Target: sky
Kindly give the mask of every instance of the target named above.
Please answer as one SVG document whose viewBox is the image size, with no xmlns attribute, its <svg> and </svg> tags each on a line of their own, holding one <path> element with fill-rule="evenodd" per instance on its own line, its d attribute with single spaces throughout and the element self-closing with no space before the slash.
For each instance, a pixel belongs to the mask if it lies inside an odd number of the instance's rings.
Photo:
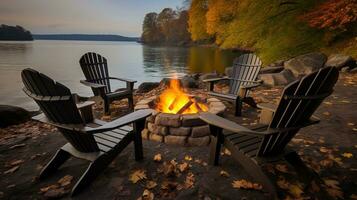
<svg viewBox="0 0 357 200">
<path fill-rule="evenodd" d="M 145 14 L 151 12 L 159 12 L 164 8 L 169 7 L 174 8 L 183 6 L 182 0 L 0 0 L 0 24 L 15 25 L 19 25 L 29 30 L 35 34 L 73 33 L 104 34 L 117 34 L 127 36 L 141 36 L 142 24 Z"/>
</svg>

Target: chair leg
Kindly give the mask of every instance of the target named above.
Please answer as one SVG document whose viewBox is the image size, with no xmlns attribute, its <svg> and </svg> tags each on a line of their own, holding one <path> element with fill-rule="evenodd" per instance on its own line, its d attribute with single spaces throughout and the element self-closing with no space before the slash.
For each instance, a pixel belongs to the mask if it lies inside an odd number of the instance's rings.
<svg viewBox="0 0 357 200">
<path fill-rule="evenodd" d="M 90 164 L 84 173 L 72 189 L 71 196 L 74 196 L 81 192 L 83 189 L 90 185 L 90 184 L 109 164 L 113 160 L 106 156 L 101 156 L 101 157 L 90 163 Z"/>
<path fill-rule="evenodd" d="M 104 114 L 106 115 L 110 114 L 109 109 L 110 111 L 110 101 L 105 98 L 104 101 Z"/>
<path fill-rule="evenodd" d="M 219 165 L 219 160 L 221 149 L 221 143 L 219 141 L 218 137 L 212 136 L 211 138 L 210 149 L 210 153 L 209 164 L 215 166 Z"/>
<path fill-rule="evenodd" d="M 235 116 L 241 116 L 242 114 L 241 115 L 242 107 L 242 101 L 240 97 L 237 97 L 236 101 L 235 102 Z"/>
<path fill-rule="evenodd" d="M 319 174 L 317 174 L 305 165 L 305 164 L 301 159 L 299 155 L 295 152 L 290 152 L 284 156 L 286 161 L 292 166 L 293 166 L 299 176 L 300 180 L 307 184 L 311 183 L 311 181 L 315 178 L 320 179 L 318 175 Z"/>
<path fill-rule="evenodd" d="M 134 111 L 134 103 L 133 96 L 132 96 L 128 98 L 129 109 L 130 111 Z"/>
<path fill-rule="evenodd" d="M 134 139 L 135 156 L 135 160 L 138 161 L 142 160 L 144 156 L 143 155 L 143 151 L 142 138 L 141 133 L 145 126 L 145 120 L 139 120 L 141 121 L 136 121 L 134 124 Z"/>
<path fill-rule="evenodd" d="M 243 167 L 254 180 L 258 182 L 263 186 L 263 190 L 269 193 L 270 199 L 278 199 L 276 190 L 275 185 L 271 182 L 269 178 L 264 172 L 261 166 L 256 163 L 239 151 L 233 144 L 225 142 L 225 145 L 231 152 L 232 157 L 239 163 L 243 166 Z"/>
<path fill-rule="evenodd" d="M 46 177 L 56 171 L 65 161 L 69 159 L 71 155 L 67 152 L 61 149 L 59 149 L 56 153 L 54 157 L 51 160 L 42 170 L 39 176 L 39 179 L 42 179 Z"/>
</svg>

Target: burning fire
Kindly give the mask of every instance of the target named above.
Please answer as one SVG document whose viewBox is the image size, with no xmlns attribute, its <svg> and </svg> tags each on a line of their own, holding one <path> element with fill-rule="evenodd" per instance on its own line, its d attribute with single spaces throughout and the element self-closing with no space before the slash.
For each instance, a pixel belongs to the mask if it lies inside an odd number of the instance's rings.
<svg viewBox="0 0 357 200">
<path fill-rule="evenodd" d="M 180 85 L 180 81 L 177 79 L 171 79 L 170 82 L 169 87 L 165 90 L 163 92 L 159 97 L 159 101 L 156 105 L 156 109 L 160 111 L 165 113 L 180 114 L 188 114 L 197 113 L 201 111 L 206 111 L 209 109 L 208 108 L 205 104 L 197 102 L 196 98 L 191 97 L 184 92 Z"/>
</svg>

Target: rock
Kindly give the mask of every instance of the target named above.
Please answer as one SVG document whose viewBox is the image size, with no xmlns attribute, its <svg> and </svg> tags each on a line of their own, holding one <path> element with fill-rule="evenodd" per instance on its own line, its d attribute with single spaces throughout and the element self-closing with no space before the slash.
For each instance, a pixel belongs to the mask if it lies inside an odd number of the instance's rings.
<svg viewBox="0 0 357 200">
<path fill-rule="evenodd" d="M 149 131 L 148 129 L 144 129 L 141 133 L 143 139 L 148 139 L 149 137 L 150 132 Z"/>
<path fill-rule="evenodd" d="M 356 65 L 356 63 L 351 56 L 349 56 L 341 54 L 333 54 L 329 56 L 326 63 L 325 62 L 325 66 L 329 66 L 336 67 L 340 70 L 344 67 L 349 66 L 350 68 L 354 68 Z"/>
<path fill-rule="evenodd" d="M 191 128 L 189 127 L 177 127 L 179 128 L 170 127 L 169 130 L 170 135 L 181 136 L 186 136 L 190 135 L 191 131 Z"/>
<path fill-rule="evenodd" d="M 152 133 L 160 135 L 164 135 L 163 136 L 168 134 L 168 127 L 162 126 L 156 124 L 150 123 L 148 123 L 148 130 Z"/>
<path fill-rule="evenodd" d="M 155 116 L 152 115 L 146 118 L 146 122 L 149 122 L 154 123 L 155 121 Z"/>
<path fill-rule="evenodd" d="M 277 67 L 265 67 L 260 70 L 259 74 L 275 73 L 278 73 L 284 70 L 284 67 L 283 66 L 279 66 Z"/>
<path fill-rule="evenodd" d="M 206 136 L 209 136 L 210 134 L 210 130 L 208 125 L 203 125 L 205 126 L 201 126 L 193 127 L 192 130 L 191 137 L 194 138 Z"/>
<path fill-rule="evenodd" d="M 207 80 L 205 79 L 219 78 L 220 76 L 218 74 L 214 73 L 207 73 L 202 75 L 201 75 L 199 79 L 201 80 L 199 81 Z"/>
<path fill-rule="evenodd" d="M 228 67 L 226 68 L 225 69 L 225 75 L 231 77 L 232 77 L 233 71 L 233 67 Z"/>
<path fill-rule="evenodd" d="M 285 69 L 290 69 L 292 73 L 293 73 L 295 77 L 300 77 L 310 73 L 324 67 L 324 65 L 327 59 L 327 58 L 326 54 L 314 52 L 316 53 L 311 53 L 298 56 L 287 61 L 284 64 Z"/>
<path fill-rule="evenodd" d="M 187 137 L 185 136 L 177 136 L 169 135 L 164 138 L 165 142 L 165 143 L 169 144 L 173 144 L 184 145 L 186 144 Z"/>
<path fill-rule="evenodd" d="M 186 76 L 182 78 L 181 81 L 183 87 L 188 88 L 198 88 L 198 83 L 193 77 L 189 76 Z"/>
<path fill-rule="evenodd" d="M 171 114 L 165 113 L 161 113 L 157 115 L 155 119 L 155 124 L 163 126 L 177 127 L 181 126 L 180 114 Z"/>
<path fill-rule="evenodd" d="M 295 80 L 297 80 L 296 79 L 291 71 L 287 69 L 286 69 L 279 73 L 277 73 L 263 74 L 259 75 L 259 79 L 262 80 L 264 85 L 271 86 L 283 86 L 288 84 Z"/>
<path fill-rule="evenodd" d="M 7 105 L 0 105 L 0 127 L 6 127 L 11 125 L 15 125 L 26 122 L 26 121 L 30 120 L 31 116 L 30 112 L 20 107 Z"/>
<path fill-rule="evenodd" d="M 157 82 L 143 82 L 143 83 L 139 85 L 138 90 L 137 88 L 136 93 L 146 93 L 156 88 L 161 84 Z"/>
<path fill-rule="evenodd" d="M 199 118 L 198 114 L 186 114 L 182 116 L 182 126 L 188 127 L 204 125 L 207 124 Z"/>
<path fill-rule="evenodd" d="M 205 146 L 209 145 L 210 141 L 210 136 L 204 136 L 206 137 L 193 138 L 189 137 L 188 140 L 188 144 L 191 146 Z"/>
<path fill-rule="evenodd" d="M 162 142 L 163 142 L 163 138 L 165 138 L 163 136 L 151 133 L 149 134 L 149 138 L 151 141 Z"/>
<path fill-rule="evenodd" d="M 149 105 L 147 104 L 138 104 L 136 105 L 135 105 L 134 109 L 135 111 L 143 109 L 148 109 L 149 107 Z"/>
</svg>

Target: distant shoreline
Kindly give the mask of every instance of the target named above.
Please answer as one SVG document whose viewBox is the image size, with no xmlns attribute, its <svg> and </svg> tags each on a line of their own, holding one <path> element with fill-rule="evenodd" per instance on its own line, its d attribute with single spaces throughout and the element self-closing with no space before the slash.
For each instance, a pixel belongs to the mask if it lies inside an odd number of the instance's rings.
<svg viewBox="0 0 357 200">
<path fill-rule="evenodd" d="M 135 37 L 127 37 L 119 35 L 102 35 L 94 34 L 96 35 L 84 34 L 34 34 L 32 35 L 34 40 L 53 40 L 72 41 L 122 41 L 135 42 L 139 42 L 141 38 Z"/>
</svg>

